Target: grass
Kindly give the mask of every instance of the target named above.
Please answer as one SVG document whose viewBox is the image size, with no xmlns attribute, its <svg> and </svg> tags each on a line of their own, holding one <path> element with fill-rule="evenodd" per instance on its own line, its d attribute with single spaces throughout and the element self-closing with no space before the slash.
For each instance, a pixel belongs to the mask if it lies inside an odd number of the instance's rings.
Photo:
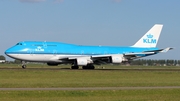
<svg viewBox="0 0 180 101">
<path fill-rule="evenodd" d="M 3 101 L 73 101 L 71 100 L 76 101 L 179 101 L 180 97 L 179 95 L 180 93 L 180 89 L 167 89 L 163 90 L 162 89 L 158 90 L 115 90 L 97 91 L 56 91 L 1 91 L 0 94 L 0 100 Z"/>
<path fill-rule="evenodd" d="M 28 70 L 24 69 L 12 70 L 14 69 L 6 70 L 6 69 L 0 71 L 0 87 L 11 88 L 16 87 L 20 88 L 35 87 L 35 88 L 40 87 L 88 87 L 117 87 L 134 86 L 138 86 L 136 87 L 143 86 L 180 86 L 180 73 L 175 71 L 152 71 L 154 72 L 148 71 L 120 71 L 112 70 L 114 71 L 102 70 L 89 70 L 91 71 L 83 70 Z"/>
<path fill-rule="evenodd" d="M 56 69 L 45 69 L 50 68 L 45 65 L 39 65 L 29 64 L 27 68 L 41 68 L 39 69 L 21 69 L 21 66 L 17 65 L 18 64 L 13 65 L 1 64 L 0 67 L 0 88 L 48 88 L 55 87 L 53 88 L 60 87 L 142 87 L 149 86 L 147 87 L 158 86 L 180 86 L 180 71 L 127 71 L 119 70 L 116 68 L 125 69 L 123 68 L 150 69 L 148 68 L 155 69 L 159 68 L 162 69 L 180 69 L 180 67 L 168 67 L 158 66 L 160 67 L 146 66 L 142 67 L 138 66 L 120 66 L 104 65 L 107 69 L 111 68 L 114 70 L 104 70 L 100 69 L 94 70 L 80 70 L 58 69 L 59 68 L 69 68 L 69 65 L 63 65 L 56 67 L 50 67 L 53 68 L 58 68 Z M 0 91 L 0 101 L 33 101 L 72 101 L 70 100 L 77 101 L 109 101 L 132 101 L 130 100 L 139 101 L 153 101 L 151 100 L 158 101 L 180 101 L 180 89 L 140 89 L 138 90 L 104 90 L 70 91 Z M 9 69 L 3 69 L 7 67 Z M 18 69 L 12 69 L 14 68 L 20 68 Z"/>
</svg>

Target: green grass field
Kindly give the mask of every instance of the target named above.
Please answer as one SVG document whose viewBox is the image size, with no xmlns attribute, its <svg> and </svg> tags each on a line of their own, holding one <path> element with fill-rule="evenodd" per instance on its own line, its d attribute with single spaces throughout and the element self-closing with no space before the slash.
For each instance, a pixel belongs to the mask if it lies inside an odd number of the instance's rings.
<svg viewBox="0 0 180 101">
<path fill-rule="evenodd" d="M 69 65 L 63 65 L 56 67 L 48 67 L 45 65 L 39 65 L 29 64 L 27 69 L 21 69 L 21 66 L 16 64 L 12 65 L 12 64 L 6 65 L 8 64 L 0 64 L 0 88 L 44 88 L 75 87 L 145 87 L 168 86 L 180 86 L 180 71 L 141 71 L 141 69 L 172 69 L 179 70 L 180 67 L 165 67 L 161 66 L 157 67 L 147 66 L 141 67 L 143 66 L 122 66 L 114 65 L 116 66 L 108 65 L 104 65 L 105 69 L 100 69 L 101 67 L 97 68 L 97 70 L 69 70 Z M 85 101 L 83 100 L 92 101 L 122 101 L 126 100 L 130 101 L 133 100 L 138 101 L 142 101 L 146 100 L 150 101 L 154 100 L 155 101 L 180 101 L 180 89 L 140 89 L 138 90 L 94 90 L 64 91 L 0 91 L 0 101 L 25 101 L 23 100 L 30 101 L 70 101 Z M 136 70 L 131 70 L 127 71 L 119 70 L 116 68 L 122 69 L 127 68 L 131 68 L 140 69 L 140 71 Z M 39 68 L 37 69 L 28 69 L 30 68 Z M 47 68 L 53 68 L 51 69 L 45 69 Z M 64 69 L 58 69 L 62 67 Z M 112 68 L 112 70 L 108 69 Z"/>
<path fill-rule="evenodd" d="M 180 90 L 178 89 L 169 89 L 163 90 L 159 89 L 161 90 L 109 90 L 101 91 L 103 90 L 97 91 L 1 91 L 0 94 L 0 100 L 3 101 L 179 101 L 180 98 L 179 93 L 180 95 Z"/>
</svg>

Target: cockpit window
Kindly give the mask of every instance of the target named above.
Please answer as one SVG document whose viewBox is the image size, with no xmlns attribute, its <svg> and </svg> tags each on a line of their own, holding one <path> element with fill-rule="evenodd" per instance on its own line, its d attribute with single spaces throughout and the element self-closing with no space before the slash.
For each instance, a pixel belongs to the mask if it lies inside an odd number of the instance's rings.
<svg viewBox="0 0 180 101">
<path fill-rule="evenodd" d="M 22 45 L 22 43 L 18 43 L 15 45 Z"/>
</svg>

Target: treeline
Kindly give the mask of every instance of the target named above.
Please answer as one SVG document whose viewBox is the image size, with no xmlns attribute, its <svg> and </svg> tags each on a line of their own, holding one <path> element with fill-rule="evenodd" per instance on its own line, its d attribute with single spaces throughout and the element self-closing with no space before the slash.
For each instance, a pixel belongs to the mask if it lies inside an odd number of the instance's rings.
<svg viewBox="0 0 180 101">
<path fill-rule="evenodd" d="M 125 63 L 127 66 L 127 64 L 130 65 L 137 65 L 152 66 L 180 66 L 180 60 L 161 60 L 147 59 L 137 59 L 139 60 L 134 60 L 129 63 Z M 19 60 L 15 60 L 13 61 L 6 61 L 6 63 L 19 64 L 22 62 Z M 0 60 L 6 60 L 6 58 L 2 55 L 0 55 Z"/>
<path fill-rule="evenodd" d="M 180 64 L 180 60 L 161 60 L 147 59 L 141 59 L 137 60 L 134 60 L 129 63 L 125 63 L 125 65 L 140 65 L 143 66 L 141 65 L 146 66 L 179 66 Z M 11 63 L 16 64 L 21 64 L 21 61 L 19 60 L 13 60 L 15 61 L 11 61 Z"/>
<path fill-rule="evenodd" d="M 4 56 L 2 55 L 0 55 L 0 60 L 6 60 Z"/>
<path fill-rule="evenodd" d="M 139 65 L 152 66 L 179 66 L 180 64 L 180 60 L 161 60 L 147 59 L 148 60 L 144 59 L 140 59 L 138 60 L 134 60 L 130 62 L 130 65 Z"/>
</svg>

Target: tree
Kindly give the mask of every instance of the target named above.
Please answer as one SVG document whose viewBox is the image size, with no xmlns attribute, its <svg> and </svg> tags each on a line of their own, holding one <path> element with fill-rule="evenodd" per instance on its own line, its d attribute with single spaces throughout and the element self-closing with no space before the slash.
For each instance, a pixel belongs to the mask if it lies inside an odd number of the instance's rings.
<svg viewBox="0 0 180 101">
<path fill-rule="evenodd" d="M 20 64 L 21 62 L 21 60 L 19 60 L 15 59 L 14 62 L 15 63 Z"/>
<path fill-rule="evenodd" d="M 0 60 L 6 60 L 4 56 L 2 55 L 0 55 Z"/>
</svg>

